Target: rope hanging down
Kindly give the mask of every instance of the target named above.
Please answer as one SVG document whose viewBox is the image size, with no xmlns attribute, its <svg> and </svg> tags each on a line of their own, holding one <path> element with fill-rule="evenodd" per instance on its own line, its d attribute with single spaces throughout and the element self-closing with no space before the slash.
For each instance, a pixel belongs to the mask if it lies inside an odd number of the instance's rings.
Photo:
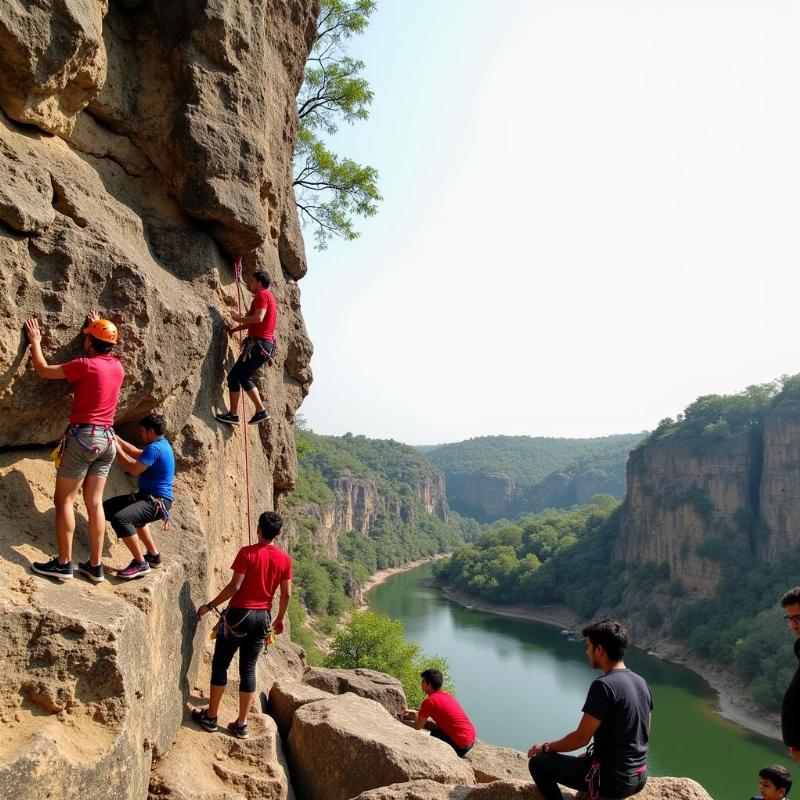
<svg viewBox="0 0 800 800">
<path fill-rule="evenodd" d="M 242 431 L 245 474 L 245 507 L 248 535 L 248 544 L 252 544 L 252 531 L 250 497 L 250 483 L 248 441 L 248 432 L 246 406 L 246 392 L 242 391 L 240 399 L 241 405 L 240 416 Z M 234 275 L 237 293 L 238 309 L 239 317 L 243 314 L 242 274 L 243 270 L 242 260 L 239 256 L 234 263 Z M 242 331 L 239 331 L 239 343 L 241 348 L 243 337 Z"/>
</svg>

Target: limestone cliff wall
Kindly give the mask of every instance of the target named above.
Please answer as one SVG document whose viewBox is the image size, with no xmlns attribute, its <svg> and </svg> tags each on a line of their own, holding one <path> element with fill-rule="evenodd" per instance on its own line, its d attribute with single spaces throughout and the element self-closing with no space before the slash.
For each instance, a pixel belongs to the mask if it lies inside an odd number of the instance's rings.
<svg viewBox="0 0 800 800">
<path fill-rule="evenodd" d="M 619 560 L 636 564 L 650 562 L 668 563 L 671 577 L 683 583 L 695 596 L 710 596 L 719 580 L 721 569 L 718 554 L 725 549 L 747 554 L 766 565 L 800 545 L 800 408 L 795 400 L 781 400 L 767 412 L 761 424 L 717 442 L 699 443 L 668 439 L 632 451 L 627 467 L 627 491 L 615 554 Z"/>
<path fill-rule="evenodd" d="M 421 477 L 415 488 L 414 495 L 420 506 L 405 502 L 395 493 L 386 490 L 375 480 L 361 478 L 343 477 L 336 478 L 329 482 L 334 497 L 325 504 L 307 503 L 294 507 L 292 513 L 294 519 L 304 517 L 316 520 L 318 524 L 313 532 L 314 543 L 319 552 L 334 558 L 338 553 L 338 537 L 353 530 L 368 537 L 380 519 L 387 517 L 413 523 L 420 507 L 426 512 L 445 522 L 449 511 L 446 497 L 443 473 L 435 468 Z M 299 535 L 298 525 L 291 522 L 288 533 L 289 537 L 293 538 Z"/>
<path fill-rule="evenodd" d="M 153 759 L 163 757 L 175 741 L 190 688 L 206 681 L 208 630 L 196 626 L 192 609 L 224 584 L 233 552 L 246 540 L 242 435 L 249 437 L 253 513 L 279 505 L 297 477 L 291 420 L 310 386 L 310 345 L 302 319 L 297 281 L 307 270 L 291 185 L 291 159 L 297 128 L 295 101 L 319 9 L 319 0 L 168 0 L 57 0 L 53 3 L 0 0 L 0 305 L 6 322 L 0 330 L 0 493 L 5 511 L 0 526 L 0 660 L 5 678 L 0 696 L 0 793 L 5 798 L 145 798 Z M 131 439 L 136 419 L 156 408 L 166 415 L 179 467 L 171 533 L 154 526 L 167 566 L 133 587 L 110 580 L 96 588 L 80 580 L 59 584 L 30 575 L 30 562 L 53 554 L 53 468 L 47 454 L 65 426 L 71 398 L 66 383 L 40 381 L 32 371 L 21 330 L 24 318 L 36 314 L 46 332 L 43 348 L 52 363 L 80 355 L 80 326 L 89 307 L 114 320 L 120 329 L 119 353 L 127 373 L 118 414 L 118 430 Z M 225 403 L 224 372 L 236 354 L 222 327 L 223 315 L 236 303 L 230 264 L 235 256 L 271 275 L 279 308 L 277 365 L 262 375 L 261 389 L 273 419 L 258 430 L 219 429 L 212 414 Z M 106 566 L 124 566 L 127 552 L 108 535 L 103 555 Z M 115 467 L 105 493 L 125 492 L 132 484 Z M 80 504 L 75 556 L 85 558 L 85 522 Z"/>
</svg>

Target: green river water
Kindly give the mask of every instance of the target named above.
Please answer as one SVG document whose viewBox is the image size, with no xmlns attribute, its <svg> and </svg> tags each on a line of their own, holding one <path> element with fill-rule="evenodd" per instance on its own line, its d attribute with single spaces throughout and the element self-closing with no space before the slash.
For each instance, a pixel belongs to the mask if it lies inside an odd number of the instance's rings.
<svg viewBox="0 0 800 800">
<path fill-rule="evenodd" d="M 447 657 L 457 696 L 477 728 L 479 738 L 490 743 L 525 750 L 533 743 L 560 737 L 576 727 L 589 683 L 598 674 L 587 666 L 583 642 L 570 641 L 554 626 L 467 610 L 447 600 L 438 590 L 420 584 L 431 575 L 430 564 L 393 576 L 369 593 L 369 607 L 404 623 L 407 638 L 420 642 L 425 651 Z M 714 713 L 715 694 L 705 681 L 695 673 L 632 648 L 624 661 L 649 682 L 654 698 L 650 756 L 650 775 L 688 776 L 702 783 L 715 800 L 746 800 L 757 793 L 758 770 L 769 763 L 780 763 L 792 770 L 792 763 L 781 744 L 744 730 Z"/>
</svg>

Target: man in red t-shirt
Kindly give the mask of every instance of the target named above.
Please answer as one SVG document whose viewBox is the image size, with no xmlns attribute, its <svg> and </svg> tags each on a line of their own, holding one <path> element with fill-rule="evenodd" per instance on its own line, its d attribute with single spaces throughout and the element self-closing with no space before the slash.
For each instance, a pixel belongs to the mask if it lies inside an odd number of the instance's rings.
<svg viewBox="0 0 800 800">
<path fill-rule="evenodd" d="M 427 695 L 418 711 L 406 710 L 397 714 L 400 719 L 409 723 L 413 722 L 413 727 L 418 730 L 428 726 L 431 730 L 431 735 L 450 745 L 459 757 L 464 757 L 474 746 L 476 739 L 476 732 L 474 727 L 458 701 L 450 694 L 441 690 L 444 678 L 440 670 L 428 669 L 421 673 L 421 689 Z M 433 720 L 434 726 L 428 725 L 428 718 Z"/>
<path fill-rule="evenodd" d="M 228 382 L 230 397 L 230 411 L 216 415 L 216 419 L 221 422 L 234 425 L 239 423 L 238 408 L 243 388 L 254 404 L 255 412 L 248 424 L 257 424 L 270 418 L 252 377 L 265 362 L 271 363 L 275 350 L 275 338 L 274 334 L 277 318 L 277 304 L 274 297 L 268 288 L 270 284 L 270 277 L 265 272 L 256 272 L 248 282 L 247 287 L 254 296 L 247 315 L 232 314 L 233 320 L 239 324 L 226 326 L 229 333 L 247 329 L 247 336 L 242 345 L 242 350 L 236 362 L 228 375 Z"/>
<path fill-rule="evenodd" d="M 74 504 L 82 488 L 87 511 L 90 543 L 90 558 L 85 562 L 79 562 L 78 570 L 96 584 L 104 580 L 101 556 L 105 525 L 102 501 L 105 483 L 115 456 L 115 446 L 113 424 L 124 375 L 122 364 L 111 352 L 118 339 L 118 331 L 113 323 L 90 311 L 83 329 L 85 358 L 77 358 L 62 364 L 48 365 L 41 348 L 42 335 L 36 318 L 30 318 L 24 326 L 31 349 L 31 358 L 36 374 L 43 379 L 65 379 L 73 385 L 74 396 L 67 430 L 58 449 L 56 486 L 54 498 L 58 554 L 48 562 L 34 562 L 31 567 L 37 574 L 64 579 L 73 578 L 72 544 L 75 527 Z"/>
<path fill-rule="evenodd" d="M 265 512 L 260 515 L 258 523 L 258 543 L 240 549 L 232 565 L 233 575 L 227 586 L 212 600 L 197 609 L 198 617 L 202 617 L 230 598 L 230 604 L 222 614 L 213 654 L 209 706 L 205 709 L 193 709 L 192 718 L 206 730 L 212 732 L 217 730 L 218 709 L 227 683 L 227 671 L 235 652 L 239 650 L 239 717 L 228 725 L 228 729 L 239 738 L 248 738 L 247 714 L 255 693 L 255 667 L 266 638 L 272 629 L 276 635 L 283 632 L 284 620 L 291 594 L 292 564 L 290 556 L 276 547 L 273 542 L 280 532 L 283 522 L 281 516 L 274 512 Z M 273 622 L 271 615 L 273 596 L 280 585 L 280 596 L 278 613 Z"/>
</svg>

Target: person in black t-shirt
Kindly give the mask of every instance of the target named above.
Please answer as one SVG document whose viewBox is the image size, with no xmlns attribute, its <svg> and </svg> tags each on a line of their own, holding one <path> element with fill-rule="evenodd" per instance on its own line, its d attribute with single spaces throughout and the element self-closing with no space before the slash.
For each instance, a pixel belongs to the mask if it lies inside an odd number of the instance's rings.
<svg viewBox="0 0 800 800">
<path fill-rule="evenodd" d="M 623 658 L 627 644 L 627 631 L 619 622 L 606 619 L 584 628 L 582 633 L 586 640 L 586 651 L 591 667 L 604 671 L 591 685 L 583 709 L 583 714 L 577 729 L 556 741 L 532 745 L 528 752 L 530 774 L 545 800 L 564 800 L 558 784 L 584 791 L 596 790 L 605 797 L 624 798 L 639 792 L 646 784 L 650 717 L 653 708 L 652 695 L 644 679 L 626 668 Z M 562 754 L 587 746 L 593 737 L 593 745 L 581 756 L 570 756 Z"/>
<path fill-rule="evenodd" d="M 781 718 L 783 743 L 787 746 L 789 754 L 794 761 L 800 763 L 800 664 L 797 669 L 785 693 L 782 704 Z M 794 653 L 800 660 L 800 587 L 795 587 L 784 594 L 781 600 L 781 605 L 784 610 L 784 618 L 795 636 Z"/>
</svg>

